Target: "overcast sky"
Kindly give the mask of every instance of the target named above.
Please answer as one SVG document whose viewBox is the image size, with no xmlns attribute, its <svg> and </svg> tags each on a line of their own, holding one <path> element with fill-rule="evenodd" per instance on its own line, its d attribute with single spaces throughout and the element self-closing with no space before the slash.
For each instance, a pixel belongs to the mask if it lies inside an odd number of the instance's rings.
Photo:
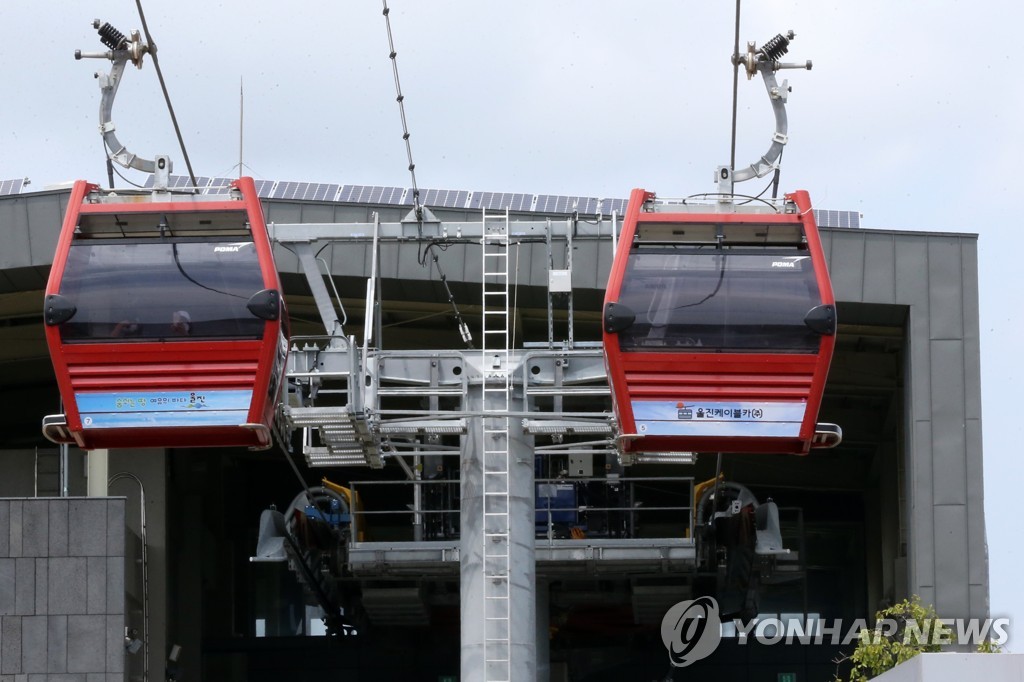
<svg viewBox="0 0 1024 682">
<path fill-rule="evenodd" d="M 1024 12 L 1017 2 L 941 2 L 746 0 L 740 40 L 762 42 L 788 28 L 798 33 L 787 59 L 814 61 L 814 70 L 783 72 L 793 88 L 789 103 L 790 139 L 783 162 L 782 188 L 807 188 L 817 207 L 860 211 L 865 228 L 979 232 L 986 497 L 993 616 L 1010 615 L 1024 632 L 1024 592 L 1019 577 L 1023 556 L 1019 501 L 1021 494 L 1020 340 L 1024 332 L 1020 311 L 1022 231 L 1011 216 L 1024 156 L 1019 38 Z M 419 187 L 622 197 L 639 185 L 671 197 L 713 190 L 712 171 L 728 161 L 734 4 L 730 2 L 391 0 L 392 19 Z M 239 82 L 245 86 L 245 162 L 254 178 L 409 186 L 380 1 L 145 1 L 144 6 L 194 168 L 201 175 L 230 175 L 238 161 Z M 77 178 L 105 179 L 102 145 L 97 129 L 99 92 L 92 74 L 110 63 L 73 60 L 74 49 L 101 50 L 90 20 L 97 16 L 126 32 L 141 26 L 132 0 L 4 2 L 0 3 L 6 90 L 0 109 L 0 179 L 29 177 L 32 189 Z M 151 63 L 127 70 L 113 114 L 121 142 L 140 156 L 169 153 L 181 174 L 185 171 Z M 738 166 L 752 162 L 767 149 L 773 123 L 762 84 L 740 82 Z"/>
</svg>

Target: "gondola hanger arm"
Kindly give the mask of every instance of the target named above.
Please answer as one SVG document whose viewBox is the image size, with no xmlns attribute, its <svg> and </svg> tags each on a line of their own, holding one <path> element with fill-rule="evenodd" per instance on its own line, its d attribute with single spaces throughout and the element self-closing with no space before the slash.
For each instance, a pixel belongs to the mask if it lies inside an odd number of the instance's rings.
<svg viewBox="0 0 1024 682">
<path fill-rule="evenodd" d="M 100 115 L 100 130 L 109 158 L 123 167 L 154 174 L 154 190 L 166 189 L 172 165 L 168 156 L 157 156 L 153 159 L 144 159 L 129 151 L 119 140 L 116 134 L 116 127 L 112 120 L 113 103 L 126 66 L 129 62 L 141 69 L 145 55 L 155 51 L 151 46 L 143 42 L 139 31 L 135 30 L 127 37 L 108 23 L 102 23 L 97 19 L 92 23 L 99 33 L 101 42 L 110 49 L 102 52 L 84 52 L 76 49 L 75 59 L 109 59 L 112 65 L 109 73 L 99 72 L 95 74 L 101 90 Z"/>
<path fill-rule="evenodd" d="M 809 60 L 802 64 L 780 62 L 779 58 L 786 54 L 790 42 L 795 36 L 794 31 L 788 31 L 786 35 L 778 34 L 758 49 L 755 42 L 747 42 L 747 53 L 733 55 L 733 65 L 744 67 L 749 81 L 757 72 L 761 75 L 774 112 L 775 128 L 769 150 L 752 164 L 740 169 L 731 169 L 727 166 L 718 167 L 715 178 L 723 197 L 732 198 L 734 183 L 762 177 L 773 171 L 785 145 L 788 141 L 788 120 L 785 106 L 791 89 L 786 79 L 779 85 L 775 73 L 782 69 L 811 69 L 814 64 Z"/>
</svg>

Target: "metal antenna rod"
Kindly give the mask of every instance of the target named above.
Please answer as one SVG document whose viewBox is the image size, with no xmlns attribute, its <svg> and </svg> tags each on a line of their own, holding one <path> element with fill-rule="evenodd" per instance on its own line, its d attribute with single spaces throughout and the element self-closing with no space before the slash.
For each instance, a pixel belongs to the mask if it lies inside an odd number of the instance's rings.
<svg viewBox="0 0 1024 682">
<path fill-rule="evenodd" d="M 243 173 L 243 160 L 244 110 L 244 79 L 240 77 L 240 102 L 239 125 L 239 162 L 238 167 L 239 177 L 241 177 Z"/>
</svg>

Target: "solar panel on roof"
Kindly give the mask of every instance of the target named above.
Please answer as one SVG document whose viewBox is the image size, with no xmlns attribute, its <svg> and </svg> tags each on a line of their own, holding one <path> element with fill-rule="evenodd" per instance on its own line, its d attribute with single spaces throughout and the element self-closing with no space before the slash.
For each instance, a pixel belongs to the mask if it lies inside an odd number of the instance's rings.
<svg viewBox="0 0 1024 682">
<path fill-rule="evenodd" d="M 271 194 L 269 198 L 278 199 L 295 199 L 295 192 L 300 183 L 284 181 L 285 182 L 278 182 Z"/>
<path fill-rule="evenodd" d="M 0 182 L 0 195 L 11 195 L 20 193 L 24 184 L 24 179 L 13 179 L 11 180 L 7 180 Z"/>
<path fill-rule="evenodd" d="M 255 180 L 254 183 L 258 196 L 262 198 L 269 198 L 271 192 L 275 183 L 273 181 L 265 180 Z"/>
<path fill-rule="evenodd" d="M 382 203 L 393 205 L 412 204 L 412 191 L 407 192 L 404 188 L 392 187 L 384 187 L 382 194 Z"/>
<path fill-rule="evenodd" d="M 339 185 L 326 183 L 292 182 L 278 182 L 269 198 L 277 199 L 311 201 L 333 200 L 338 190 Z"/>
<path fill-rule="evenodd" d="M 512 195 L 509 202 L 508 208 L 513 211 L 528 211 L 532 207 L 533 199 L 533 195 L 517 193 Z"/>
<path fill-rule="evenodd" d="M 347 203 L 354 201 L 352 198 L 355 187 L 351 185 L 343 185 L 340 190 L 337 197 L 338 202 Z"/>
<path fill-rule="evenodd" d="M 628 202 L 624 199 L 604 199 L 602 213 L 611 215 L 611 213 L 616 212 L 620 216 L 624 214 Z"/>
<path fill-rule="evenodd" d="M 574 209 L 584 215 L 610 215 L 614 212 L 621 216 L 626 212 L 627 199 L 599 198 L 582 196 L 489 192 L 460 190 L 420 189 L 421 205 L 445 208 L 497 211 L 506 209 L 517 212 L 571 214 Z M 257 192 L 261 198 L 383 205 L 413 205 L 413 189 L 385 186 L 341 185 L 336 184 L 262 180 L 255 180 Z M 826 209 L 814 209 L 818 226 L 838 228 L 860 228 L 860 212 Z M 212 177 L 197 177 L 197 183 L 206 194 L 226 194 L 233 178 Z M 23 180 L 11 180 L 0 183 L 0 195 L 21 192 Z M 169 184 L 172 189 L 189 189 L 192 185 L 187 176 L 171 175 Z M 145 180 L 145 187 L 152 188 L 152 175 Z"/>
<path fill-rule="evenodd" d="M 860 216 L 859 212 L 853 211 L 846 211 L 827 209 L 815 209 L 815 217 L 817 224 L 821 227 L 844 228 L 853 228 L 855 229 L 860 227 Z"/>
<path fill-rule="evenodd" d="M 469 198 L 470 192 L 463 190 L 442 190 L 431 189 L 427 190 L 421 190 L 421 203 L 427 206 L 449 208 L 465 208 Z M 411 189 L 409 195 L 411 198 Z"/>
<path fill-rule="evenodd" d="M 337 184 L 325 183 L 318 183 L 309 189 L 312 189 L 311 195 L 307 197 L 307 200 L 320 201 L 333 200 L 337 193 L 339 187 Z"/>
<path fill-rule="evenodd" d="M 233 179 L 231 178 L 218 177 L 212 179 L 205 193 L 209 195 L 215 195 L 228 194 L 229 190 L 229 186 Z"/>
<path fill-rule="evenodd" d="M 209 183 L 209 177 L 197 177 L 195 185 L 193 185 L 191 178 L 185 175 L 173 175 L 169 177 L 168 188 L 186 190 L 195 187 L 202 189 Z"/>
</svg>

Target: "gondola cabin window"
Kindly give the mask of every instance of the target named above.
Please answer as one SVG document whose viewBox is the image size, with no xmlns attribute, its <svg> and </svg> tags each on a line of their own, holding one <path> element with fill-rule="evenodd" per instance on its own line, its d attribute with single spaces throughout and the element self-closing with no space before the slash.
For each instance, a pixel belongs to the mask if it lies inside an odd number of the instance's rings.
<svg viewBox="0 0 1024 682">
<path fill-rule="evenodd" d="M 60 327 L 62 341 L 69 342 L 153 340 L 172 341 L 203 339 L 260 339 L 266 323 L 246 308 L 250 298 L 264 287 L 254 242 L 231 237 L 227 239 L 114 240 L 110 239 L 80 241 L 71 245 L 59 292 L 75 306 L 75 314 Z"/>
<path fill-rule="evenodd" d="M 622 351 L 669 351 L 714 352 L 718 351 L 812 353 L 818 350 L 822 338 L 804 323 L 805 315 L 821 301 L 810 257 L 805 250 L 780 248 L 756 251 L 733 249 L 653 246 L 649 248 L 635 248 L 630 254 L 618 301 L 635 314 L 635 322 L 619 333 L 619 341 Z"/>
</svg>

